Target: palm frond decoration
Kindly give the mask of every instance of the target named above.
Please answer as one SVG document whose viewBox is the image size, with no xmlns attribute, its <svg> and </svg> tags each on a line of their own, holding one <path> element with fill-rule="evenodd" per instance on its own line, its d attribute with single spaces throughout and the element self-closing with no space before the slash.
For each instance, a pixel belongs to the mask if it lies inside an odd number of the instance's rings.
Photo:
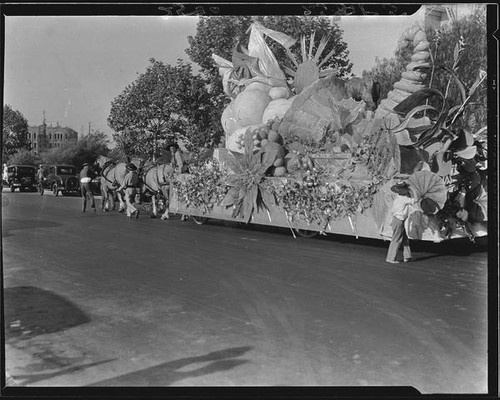
<svg viewBox="0 0 500 400">
<path fill-rule="evenodd" d="M 233 206 L 232 218 L 242 218 L 247 224 L 251 219 L 254 212 L 261 208 L 269 209 L 269 207 L 273 201 L 273 196 L 269 193 L 265 183 L 264 176 L 269 167 L 271 167 L 275 159 L 277 151 L 276 149 L 264 152 L 261 150 L 254 152 L 254 144 L 251 131 L 245 135 L 245 152 L 242 156 L 237 153 L 229 152 L 225 152 L 221 153 L 222 161 L 227 164 L 234 173 L 230 175 L 227 180 L 229 190 L 223 202 L 226 207 Z"/>
<path fill-rule="evenodd" d="M 313 31 L 309 38 L 309 47 L 307 47 L 307 40 L 306 35 L 301 35 L 300 42 L 300 55 L 301 59 L 299 62 L 289 48 L 284 49 L 289 58 L 295 66 L 295 70 L 286 66 L 283 68 L 286 73 L 294 78 L 294 85 L 298 95 L 303 89 L 319 79 L 337 73 L 339 69 L 329 69 L 320 71 L 321 67 L 327 63 L 336 52 L 336 48 L 332 49 L 324 58 L 322 55 L 329 41 L 329 36 L 322 36 L 315 53 L 314 50 L 315 31 Z"/>
</svg>

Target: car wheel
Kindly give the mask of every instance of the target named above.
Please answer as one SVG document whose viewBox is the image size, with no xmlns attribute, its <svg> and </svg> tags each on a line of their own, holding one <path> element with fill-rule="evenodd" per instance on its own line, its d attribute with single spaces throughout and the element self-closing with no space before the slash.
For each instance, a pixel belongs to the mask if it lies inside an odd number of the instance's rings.
<svg viewBox="0 0 500 400">
<path fill-rule="evenodd" d="M 318 233 L 317 231 L 306 230 L 300 229 L 294 229 L 298 236 L 306 238 L 311 238 L 315 237 Z"/>
<path fill-rule="evenodd" d="M 205 224 L 208 220 L 208 218 L 206 217 L 196 216 L 192 216 L 192 218 L 196 224 L 201 225 Z"/>
<path fill-rule="evenodd" d="M 57 183 L 54 182 L 52 186 L 52 191 L 53 195 L 57 197 L 59 193 L 58 187 Z"/>
</svg>

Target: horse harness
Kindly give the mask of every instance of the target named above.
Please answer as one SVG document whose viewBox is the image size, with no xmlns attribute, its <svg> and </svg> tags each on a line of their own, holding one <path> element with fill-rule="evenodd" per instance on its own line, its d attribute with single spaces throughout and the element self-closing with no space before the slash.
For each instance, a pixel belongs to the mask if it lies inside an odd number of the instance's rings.
<svg viewBox="0 0 500 400">
<path fill-rule="evenodd" d="M 116 165 L 116 163 L 112 160 L 106 162 L 101 170 L 101 174 L 100 172 L 101 177 L 102 177 L 113 186 L 117 186 L 116 185 L 117 182 L 115 178 L 114 181 L 109 180 L 105 174 L 105 170 L 110 166 L 112 165 Z"/>
<path fill-rule="evenodd" d="M 169 185 L 169 183 L 166 178 L 164 171 L 165 171 L 165 164 L 162 169 L 162 174 L 163 182 L 160 183 L 159 169 L 157 165 L 156 168 L 156 177 L 160 187 L 161 189 L 161 187 Z M 150 187 L 147 183 L 146 179 L 144 179 L 144 185 L 155 195 L 162 195 L 161 190 L 156 190 Z M 148 170 L 145 175 L 149 172 Z"/>
</svg>

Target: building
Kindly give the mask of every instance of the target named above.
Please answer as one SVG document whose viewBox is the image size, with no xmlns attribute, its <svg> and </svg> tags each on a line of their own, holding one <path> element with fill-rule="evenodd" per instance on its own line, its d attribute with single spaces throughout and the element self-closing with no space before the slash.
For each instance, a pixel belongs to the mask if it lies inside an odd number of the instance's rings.
<svg viewBox="0 0 500 400">
<path fill-rule="evenodd" d="M 485 6 L 485 4 L 463 4 L 433 4 L 424 6 L 425 14 L 425 25 L 434 29 L 438 29 L 444 25 L 451 23 L 453 21 L 473 13 L 476 6 Z"/>
<path fill-rule="evenodd" d="M 61 127 L 58 122 L 56 126 L 48 126 L 45 124 L 38 126 L 28 126 L 28 139 L 31 143 L 31 150 L 36 153 L 37 153 L 54 148 L 60 147 L 68 143 L 76 143 L 78 139 L 78 133 L 72 129 L 67 127 Z"/>
</svg>

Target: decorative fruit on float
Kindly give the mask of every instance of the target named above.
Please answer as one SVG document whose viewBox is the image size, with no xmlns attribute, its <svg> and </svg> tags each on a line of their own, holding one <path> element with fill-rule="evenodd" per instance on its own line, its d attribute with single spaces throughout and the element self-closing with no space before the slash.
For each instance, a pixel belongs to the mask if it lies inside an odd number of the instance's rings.
<svg viewBox="0 0 500 400">
<path fill-rule="evenodd" d="M 353 78 L 347 81 L 335 76 L 328 76 L 311 84 L 295 97 L 290 107 L 285 114 L 279 129 L 279 132 L 287 142 L 301 141 L 312 141 L 318 143 L 323 139 L 326 132 L 338 119 L 338 108 L 332 103 L 347 99 L 353 98 L 364 102 L 364 108 L 371 110 L 376 109 L 381 85 L 369 78 Z"/>
<path fill-rule="evenodd" d="M 267 107 L 271 99 L 265 91 L 256 89 L 250 90 L 246 89 L 236 97 L 233 107 L 233 114 L 238 124 L 243 127 L 248 125 L 257 124 L 261 122 L 264 111 Z"/>
</svg>

